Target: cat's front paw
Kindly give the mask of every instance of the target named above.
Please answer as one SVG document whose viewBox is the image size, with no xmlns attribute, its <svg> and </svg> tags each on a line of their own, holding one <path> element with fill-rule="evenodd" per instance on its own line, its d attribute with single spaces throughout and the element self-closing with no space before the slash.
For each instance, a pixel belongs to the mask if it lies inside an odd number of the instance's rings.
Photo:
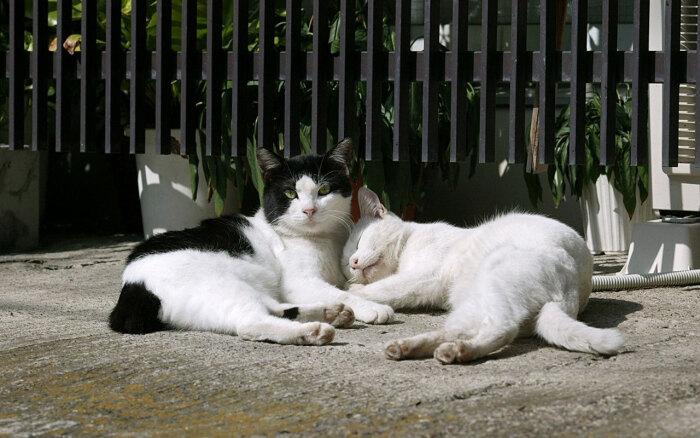
<svg viewBox="0 0 700 438">
<path fill-rule="evenodd" d="M 393 320 L 394 310 L 389 306 L 371 302 L 366 302 L 364 303 L 353 307 L 356 319 L 367 324 L 385 324 Z"/>
<path fill-rule="evenodd" d="M 441 344 L 434 352 L 434 358 L 443 364 L 463 363 L 469 361 L 471 357 L 470 351 L 466 343 L 460 340 L 453 342 L 446 342 Z"/>
<path fill-rule="evenodd" d="M 353 311 L 350 307 L 343 304 L 337 304 L 324 308 L 324 321 L 334 326 L 334 327 L 345 328 L 349 327 L 355 322 L 355 316 Z"/>
<path fill-rule="evenodd" d="M 303 333 L 298 344 L 305 345 L 324 345 L 333 341 L 335 333 L 335 329 L 329 324 L 317 322 L 303 323 L 302 331 Z"/>
</svg>

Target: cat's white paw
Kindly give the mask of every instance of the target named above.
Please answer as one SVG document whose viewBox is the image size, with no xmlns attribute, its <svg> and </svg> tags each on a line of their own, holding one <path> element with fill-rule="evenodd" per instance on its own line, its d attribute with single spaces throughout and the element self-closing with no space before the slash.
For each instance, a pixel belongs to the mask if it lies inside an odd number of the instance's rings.
<svg viewBox="0 0 700 438">
<path fill-rule="evenodd" d="M 395 340 L 397 341 L 392 341 L 385 346 L 385 355 L 387 359 L 395 360 L 399 360 L 403 359 L 406 355 L 408 351 L 407 349 L 408 347 L 404 342 L 400 340 Z"/>
<path fill-rule="evenodd" d="M 469 361 L 471 356 L 467 345 L 462 341 L 456 341 L 454 342 L 447 342 L 440 345 L 434 352 L 434 358 L 443 364 L 463 363 Z"/>
<path fill-rule="evenodd" d="M 389 306 L 381 304 L 369 302 L 367 302 L 353 307 L 356 319 L 367 324 L 385 324 L 393 320 L 394 310 Z"/>
<path fill-rule="evenodd" d="M 355 316 L 353 311 L 350 307 L 343 304 L 336 304 L 324 309 L 324 321 L 336 327 L 344 328 L 349 327 L 355 322 Z"/>
<path fill-rule="evenodd" d="M 300 345 L 324 345 L 330 343 L 334 339 L 335 329 L 329 324 L 318 322 L 303 323 L 302 333 L 303 333 L 300 339 Z"/>
</svg>

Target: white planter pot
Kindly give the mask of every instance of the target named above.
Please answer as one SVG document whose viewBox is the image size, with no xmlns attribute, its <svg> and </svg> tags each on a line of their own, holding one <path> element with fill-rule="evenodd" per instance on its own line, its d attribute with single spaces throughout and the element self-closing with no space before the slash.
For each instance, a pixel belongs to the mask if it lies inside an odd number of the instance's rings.
<svg viewBox="0 0 700 438">
<path fill-rule="evenodd" d="M 629 248 L 631 240 L 632 224 L 646 221 L 655 218 L 649 200 L 636 207 L 634 216 L 630 219 L 624 206 L 621 193 L 617 192 L 610 183 L 605 175 L 601 175 L 595 184 L 584 188 L 580 203 L 586 241 L 590 251 L 594 254 L 616 252 L 626 252 Z"/>
<path fill-rule="evenodd" d="M 196 201 L 192 200 L 191 180 L 188 160 L 178 155 L 160 155 L 150 151 L 154 146 L 154 131 L 146 131 L 146 154 L 136 155 L 136 161 L 138 173 L 138 187 L 143 223 L 143 230 L 145 238 L 167 231 L 196 227 L 202 220 L 217 217 L 213 202 L 207 202 L 208 190 L 201 164 L 199 166 L 199 181 Z M 223 214 L 230 214 L 235 212 L 236 200 L 237 193 L 233 184 L 229 181 Z M 172 135 L 178 135 L 174 130 Z"/>
</svg>

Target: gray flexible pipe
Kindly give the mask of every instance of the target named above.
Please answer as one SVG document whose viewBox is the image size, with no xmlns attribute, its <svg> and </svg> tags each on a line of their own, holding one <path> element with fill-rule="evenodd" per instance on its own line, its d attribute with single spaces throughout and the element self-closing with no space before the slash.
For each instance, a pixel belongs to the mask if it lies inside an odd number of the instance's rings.
<svg viewBox="0 0 700 438">
<path fill-rule="evenodd" d="M 650 274 L 609 275 L 594 275 L 592 278 L 592 291 L 598 291 L 615 290 L 636 289 L 656 287 L 683 286 L 700 284 L 700 269 L 693 269 L 695 270 L 678 271 L 666 273 Z"/>
</svg>

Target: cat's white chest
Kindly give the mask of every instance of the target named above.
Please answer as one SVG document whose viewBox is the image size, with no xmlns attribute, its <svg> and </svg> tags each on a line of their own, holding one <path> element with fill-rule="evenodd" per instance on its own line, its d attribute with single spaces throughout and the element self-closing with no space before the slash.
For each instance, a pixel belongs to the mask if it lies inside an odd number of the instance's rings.
<svg viewBox="0 0 700 438">
<path fill-rule="evenodd" d="M 342 249 L 339 243 L 332 239 L 322 238 L 311 239 L 293 238 L 283 238 L 285 248 L 279 256 L 281 263 L 285 270 L 286 275 L 303 276 L 319 276 L 329 283 L 334 285 L 341 286 L 345 281 L 339 263 Z"/>
</svg>

